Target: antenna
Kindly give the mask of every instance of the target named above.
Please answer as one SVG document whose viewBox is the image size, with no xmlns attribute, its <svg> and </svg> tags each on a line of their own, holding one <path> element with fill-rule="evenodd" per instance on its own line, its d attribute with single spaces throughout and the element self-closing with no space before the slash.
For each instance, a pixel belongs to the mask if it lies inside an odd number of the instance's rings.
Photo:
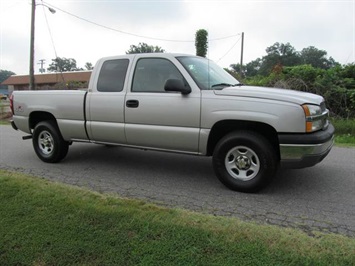
<svg viewBox="0 0 355 266">
<path fill-rule="evenodd" d="M 241 52 L 240 67 L 240 76 L 243 77 L 243 59 L 244 43 L 244 32 L 242 32 L 241 43 Z"/>
</svg>

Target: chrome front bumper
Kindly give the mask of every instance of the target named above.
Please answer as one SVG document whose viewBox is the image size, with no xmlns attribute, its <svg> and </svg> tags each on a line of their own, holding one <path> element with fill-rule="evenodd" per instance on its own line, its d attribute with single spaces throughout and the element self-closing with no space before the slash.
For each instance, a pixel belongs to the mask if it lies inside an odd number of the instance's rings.
<svg viewBox="0 0 355 266">
<path fill-rule="evenodd" d="M 288 168 L 303 168 L 312 166 L 322 161 L 328 154 L 333 146 L 334 142 L 334 127 L 330 124 L 325 131 L 317 132 L 310 135 L 289 135 L 279 138 L 280 142 L 280 159 L 281 167 Z M 294 143 L 291 143 L 293 139 Z M 302 143 L 303 140 L 306 143 Z"/>
</svg>

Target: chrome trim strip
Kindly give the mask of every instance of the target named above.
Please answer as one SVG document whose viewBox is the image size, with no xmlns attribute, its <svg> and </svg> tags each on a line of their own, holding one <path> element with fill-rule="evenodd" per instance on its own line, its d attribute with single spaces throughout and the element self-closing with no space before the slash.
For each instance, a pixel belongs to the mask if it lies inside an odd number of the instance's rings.
<svg viewBox="0 0 355 266">
<path fill-rule="evenodd" d="M 312 122 L 320 120 L 325 119 L 329 116 L 329 112 L 330 111 L 326 110 L 321 114 L 319 115 L 307 116 L 306 119 L 307 122 Z"/>
</svg>

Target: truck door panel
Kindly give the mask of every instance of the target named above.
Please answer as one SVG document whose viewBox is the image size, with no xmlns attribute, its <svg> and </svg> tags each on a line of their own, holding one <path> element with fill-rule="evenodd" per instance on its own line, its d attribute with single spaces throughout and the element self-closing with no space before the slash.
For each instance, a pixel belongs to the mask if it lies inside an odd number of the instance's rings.
<svg viewBox="0 0 355 266">
<path fill-rule="evenodd" d="M 87 120 L 87 129 L 89 137 L 93 141 L 117 143 L 122 144 L 126 144 L 126 141 L 124 129 L 124 107 L 125 93 L 123 89 L 124 87 L 129 61 L 128 59 L 117 59 L 105 61 L 103 64 L 97 81 L 97 91 L 93 93 L 88 94 L 86 110 Z"/>
<path fill-rule="evenodd" d="M 125 129 L 127 140 L 127 144 L 131 145 L 188 152 L 198 153 L 200 118 L 200 93 L 193 92 L 187 95 L 183 95 L 178 92 L 165 92 L 164 87 L 166 80 L 172 78 L 185 80 L 181 74 L 173 64 L 169 60 L 161 58 L 140 58 L 136 65 L 131 90 L 127 92 L 125 103 Z"/>
</svg>

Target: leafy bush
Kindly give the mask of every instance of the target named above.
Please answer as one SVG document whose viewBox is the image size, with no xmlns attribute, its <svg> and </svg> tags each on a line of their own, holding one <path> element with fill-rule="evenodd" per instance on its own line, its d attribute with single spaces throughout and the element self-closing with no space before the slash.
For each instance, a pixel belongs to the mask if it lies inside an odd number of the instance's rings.
<svg viewBox="0 0 355 266">
<path fill-rule="evenodd" d="M 355 102 L 354 100 L 355 90 L 348 90 L 344 88 L 334 88 L 336 89 L 331 89 L 325 92 L 326 93 L 322 96 L 326 99 L 327 106 L 330 111 L 332 116 L 335 116 L 343 118 L 351 118 L 355 117 Z"/>
<path fill-rule="evenodd" d="M 280 70 L 274 71 L 268 76 L 257 76 L 246 78 L 243 82 L 249 85 L 262 86 L 269 86 L 315 93 L 324 97 L 328 108 L 333 116 L 345 118 L 355 118 L 355 67 L 354 63 L 349 65 L 343 66 L 338 65 L 327 70 L 314 67 L 310 65 L 301 65 L 289 67 L 282 67 L 281 72 Z"/>
</svg>

